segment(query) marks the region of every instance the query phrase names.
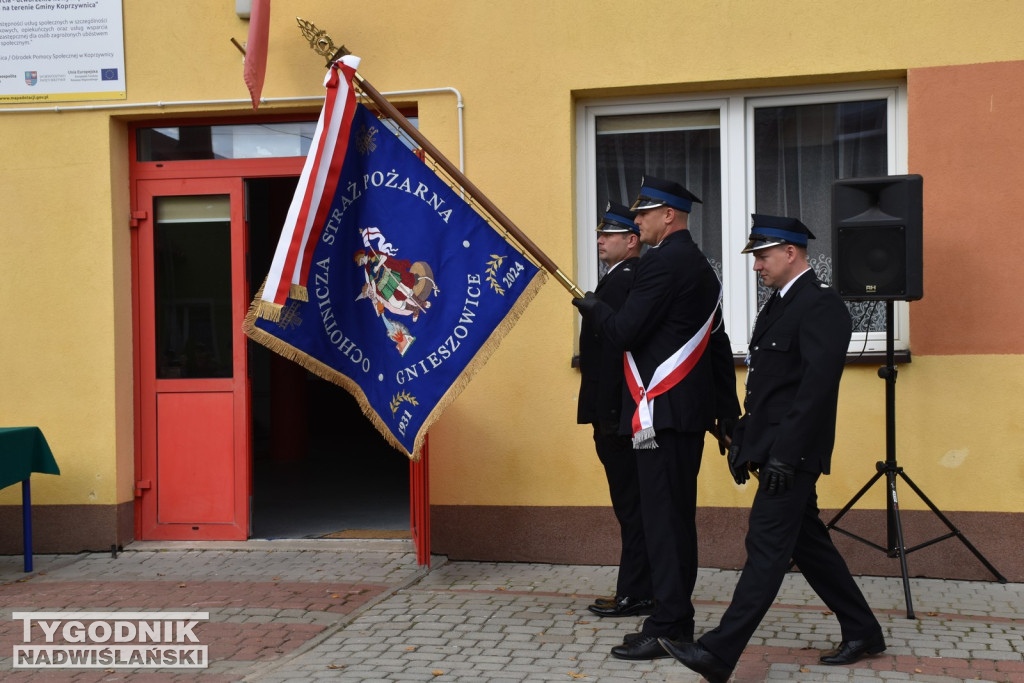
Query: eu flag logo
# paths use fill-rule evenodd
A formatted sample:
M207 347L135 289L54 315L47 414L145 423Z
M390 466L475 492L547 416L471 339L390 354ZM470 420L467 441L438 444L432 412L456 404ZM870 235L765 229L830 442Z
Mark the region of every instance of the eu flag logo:
M118 68L105 68L101 70L101 81L114 81L118 80Z

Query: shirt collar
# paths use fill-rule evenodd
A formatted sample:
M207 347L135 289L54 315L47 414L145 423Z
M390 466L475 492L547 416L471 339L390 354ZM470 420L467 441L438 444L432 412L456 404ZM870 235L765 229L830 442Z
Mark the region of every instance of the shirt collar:
M803 271L792 279L777 292L780 298L784 297L785 295L790 289L795 282L805 273L809 271L811 267L809 267Z

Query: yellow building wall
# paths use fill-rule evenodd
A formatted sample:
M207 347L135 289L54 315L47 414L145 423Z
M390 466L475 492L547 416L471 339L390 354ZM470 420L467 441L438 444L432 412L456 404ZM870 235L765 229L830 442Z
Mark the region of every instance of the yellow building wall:
M693 0L686 2L579 0L456 0L348 2L333 0L274 1L265 98L320 96L324 62L310 51L295 26L295 16L311 20L363 59L361 73L382 91L453 87L464 97L466 174L566 272L575 271L574 204L574 113L578 98L899 77L915 67L1021 59L1022 6L1012 1L921 0L916 2L804 0ZM132 500L133 429L127 121L168 116L252 113L245 104L73 110L0 112L4 181L0 186L0 293L5 321L0 329L0 424L42 426L61 466L62 476L34 479L36 504L114 504ZM549 282L490 361L431 432L431 503L439 505L606 505L609 501L588 428L574 424L578 373L569 366L575 348L576 316L565 290ZM1006 444L1020 439L1021 415L1015 401L1024 373L1021 356L918 356L900 371L897 392L898 453L911 476L946 510L1021 511L1021 457ZM129 104L246 98L240 56L228 39L245 40L247 29L230 0L124 0L124 33ZM873 462L884 457L884 386L871 367L852 367L843 382L835 473L822 484L821 507L838 507L873 473ZM419 106L421 128L450 159L458 160L458 128L453 94L399 96ZM745 507L751 494L732 485L716 448L707 446L700 504ZM258 113L311 110L307 104L268 103ZM17 504L16 490L0 492L0 505ZM869 504L884 505L880 493Z
M5 426L40 425L61 467L62 477L35 476L34 503L106 503L130 499L132 462L132 405L131 294L127 190L127 150L124 140L111 140L109 118L99 114L4 114L0 122L0 141L5 168L0 186L0 297L6 323L0 326L0 422ZM13 487L0 494L0 504L20 503L20 492Z

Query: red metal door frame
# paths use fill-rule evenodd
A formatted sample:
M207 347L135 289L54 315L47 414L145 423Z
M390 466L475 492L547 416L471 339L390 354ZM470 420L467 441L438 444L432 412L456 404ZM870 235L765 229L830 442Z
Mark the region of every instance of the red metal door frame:
M134 510L134 538L141 540L186 540L192 537L190 528L180 536L167 536L167 530L154 537L151 526L144 523L143 513L147 504L147 491L152 489L155 472L152 451L155 438L151 407L143 409L153 398L150 391L143 392L143 337L153 331L144 332L142 321L144 316L140 295L142 280L140 276L140 229L152 216L152 192L148 192L146 201L140 198L140 189L157 180L172 184L159 186L174 195L182 183L210 181L216 186L224 181L241 185L244 178L299 176L304 158L283 158L201 161L137 162L135 129L145 123L130 125L129 138L132 219L131 244L132 258L134 377L134 423L136 499ZM240 539L247 539L249 532L249 493L251 489L251 450L248 446L251 398L246 388L244 400L244 426L240 432L246 440L246 459L244 472L239 475L238 486L244 487L245 523L238 526L245 531L235 535ZM242 228L243 257L233 259L232 271L247 279L245 255L247 232ZM241 293L233 305L239 306L243 317L248 305L248 282L236 290L237 280L233 278L232 289ZM245 211L232 208L232 224L242 226ZM235 353L242 352L246 364L245 343L235 344ZM236 371L236 380L248 382L248 371L239 376ZM233 327L242 338L239 321ZM161 124L172 125L177 123L161 121ZM203 122L190 119L189 124Z
M246 178L297 176L301 173L304 157L203 161L137 162L135 130L153 123L139 122L129 126L129 152L131 161L131 199L133 227L138 227L147 217L139 202L139 184L149 180L212 179L230 178L240 181ZM428 445L425 441L420 462L410 462L410 526L416 550L418 564L429 566L430 562L429 467ZM143 484L143 439L146 432L143 424L142 375L140 341L142 337L139 292L139 230L133 229L132 237L133 326L135 353L135 462L136 480ZM243 119L191 119L179 121L160 120L160 125L215 123L250 123L254 119L247 117ZM142 526L142 501L138 497L135 512L135 539L149 539ZM246 389L245 435L247 439L250 432L250 397ZM251 452L248 452L245 485L251 491ZM296 120L297 116L282 116L259 120ZM144 494L145 489L136 489L136 495ZM251 273L247 277L260 277L260 274ZM248 381L247 373L242 377Z
M430 567L430 521L429 498L429 434L424 439L420 461L410 461L410 529L416 551L417 565Z
M248 538L251 476L248 418L249 405L246 343L240 327L246 311L244 193L241 178L190 178L139 181L136 188L133 240L135 269L136 353L138 377L136 480L136 538L148 540L243 540ZM159 379L156 370L155 310L152 304L155 289L153 255L154 204L157 196L226 195L230 197L230 214L232 367L231 378L177 379ZM228 452L217 464L217 470L228 473L229 481L210 482L211 488L231 497L226 510L223 502L206 500L199 496L193 501L200 519L199 509L214 506L219 510L217 523L189 522L179 518L168 522L160 507L161 493L158 473L164 466L160 460L160 448L173 444L184 450L196 442L196 435L171 433L160 429L159 412L173 405L178 411L184 406L179 399L190 395L197 401L214 400L221 409L226 405L231 422Z

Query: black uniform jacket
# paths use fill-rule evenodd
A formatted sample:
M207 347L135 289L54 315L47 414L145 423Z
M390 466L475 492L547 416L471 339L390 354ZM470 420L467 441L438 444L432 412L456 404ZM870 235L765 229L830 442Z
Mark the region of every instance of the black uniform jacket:
M851 334L851 321L847 308L835 290L820 282L811 270L800 275L782 300L775 292L756 321L751 340L744 414L737 426L733 441L739 445L738 462L764 463L772 456L801 470L828 474L834 442L839 386Z
M616 349L632 353L643 383L647 387L656 368L699 331L717 306L721 286L710 264L686 229L669 234L659 245L649 249L639 260L633 285L623 306L617 313L609 306L598 306L594 313L594 322ZM735 418L740 413L735 388L735 372L728 336L720 326L720 308L707 349L686 377L666 393L654 398L653 426L655 430L672 429L683 432L702 432L711 428L715 418ZM624 387L624 408L620 423L620 434L632 433L631 424L635 404Z
M578 403L577 423L582 424L612 421L617 423L621 414L623 383L623 352L608 343L591 321L584 319L582 323L579 346L579 366L581 374L581 382ZM623 306L633 282L639 257L634 257L619 263L602 278L594 291L596 296L616 311Z

